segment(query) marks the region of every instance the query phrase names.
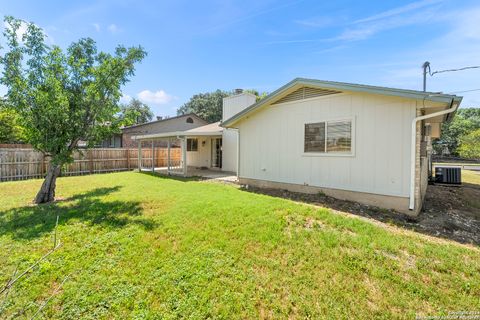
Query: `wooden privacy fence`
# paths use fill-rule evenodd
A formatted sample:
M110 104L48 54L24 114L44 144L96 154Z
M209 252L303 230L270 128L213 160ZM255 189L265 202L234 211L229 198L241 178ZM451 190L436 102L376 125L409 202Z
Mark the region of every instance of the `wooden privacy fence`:
M67 176L130 170L138 168L138 149L108 148L97 148L86 150L78 151L74 153L74 162L66 165L62 170L62 175ZM50 160L41 153L32 149L0 148L0 181L4 181L21 180L33 178L44 178ZM155 167L167 167L168 152L167 148L156 148L154 156ZM152 149L142 149L142 167L152 168ZM182 157L180 148L171 148L170 152L171 166L178 166Z

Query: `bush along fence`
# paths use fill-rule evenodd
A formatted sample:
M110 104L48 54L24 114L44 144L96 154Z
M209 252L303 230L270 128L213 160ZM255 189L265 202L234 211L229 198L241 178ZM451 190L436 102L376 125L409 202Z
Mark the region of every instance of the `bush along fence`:
M74 161L62 168L61 176L68 176L131 170L138 168L138 149L110 148L96 148L77 151L74 154ZM47 170L50 159L34 149L0 148L0 181L5 181L22 180L36 178L43 178ZM153 154L151 149L142 149L142 167L152 167L152 161L155 161L155 167L167 167L167 156L168 152L167 148L156 148ZM182 156L180 148L171 148L170 152L171 166L179 165Z

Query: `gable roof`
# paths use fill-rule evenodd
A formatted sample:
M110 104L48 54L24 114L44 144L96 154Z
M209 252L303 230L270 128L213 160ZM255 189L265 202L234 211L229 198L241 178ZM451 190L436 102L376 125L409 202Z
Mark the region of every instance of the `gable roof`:
M224 128L220 126L220 121L215 123L207 124L207 125L187 130L183 131L164 132L160 133L133 136L132 139L140 141L145 140L151 140L160 138L175 137L182 136L186 137L193 136L215 136L222 135Z
M295 90L304 86L316 88L320 88L332 91L341 91L360 92L405 98L410 99L419 99L427 101L447 103L457 102L459 104L463 97L435 92L429 92L376 86L348 83L329 81L301 78L295 78L295 79L276 90L258 102L248 107L226 120L222 122L222 126L227 127L235 123L242 118L263 106L273 103Z
M165 118L160 120L156 120L140 124L137 124L121 128L121 130L135 128L139 127L156 123L165 122L166 122L184 117L186 118L189 117L194 117L203 122L206 124L208 124L208 122L194 113L188 113L190 114L185 114L172 117Z

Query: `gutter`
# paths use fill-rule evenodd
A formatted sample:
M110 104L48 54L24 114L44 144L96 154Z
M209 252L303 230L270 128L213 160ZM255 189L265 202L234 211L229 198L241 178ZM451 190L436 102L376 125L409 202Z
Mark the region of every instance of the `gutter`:
M460 103L454 104L454 99L453 97L450 104L450 108L437 112L427 115L417 117L412 120L411 129L411 145L410 176L410 187L409 206L409 210L414 210L415 204L415 171L416 149L416 128L417 122L423 120L435 117L442 115L449 114L456 111Z

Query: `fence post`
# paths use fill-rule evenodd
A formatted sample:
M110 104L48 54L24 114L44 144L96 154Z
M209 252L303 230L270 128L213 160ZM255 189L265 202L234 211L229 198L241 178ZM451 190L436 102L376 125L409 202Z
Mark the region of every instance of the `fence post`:
M41 167L41 173L40 171L41 178L44 178L45 172L45 155L46 154L42 153L42 160L40 165Z
M90 149L82 151L80 154L75 154L74 162L71 166L64 168L62 175L77 175L92 174L101 172L114 171L121 169L125 170L128 166L129 170L135 169L137 165L135 162L137 155L131 155L135 148L113 150L107 149ZM47 154L43 154L32 149L11 149L1 148L0 165L0 181L19 180L34 178L44 178L49 166L51 162L51 157ZM166 164L168 173L179 166L178 162L187 164L186 160L183 156L181 148L172 148L172 142L169 138L168 145L164 148L157 147L153 142L152 158L152 168L148 167L147 170L156 170L157 166L161 167L165 164L161 155L167 154ZM142 147L140 140L138 145L138 169L142 170L146 152L150 152L151 146L147 144L147 148ZM26 157L21 152L26 153L29 159L22 159ZM128 161L126 166L123 161Z
M139 172L141 172L142 166L142 142L140 139L138 142L138 168Z
M154 174L155 170L155 152L154 141L152 140L151 148L152 156L152 171Z
M167 149L167 174L170 175L170 155L171 141L170 143L171 139L169 136L168 140Z
M90 149L88 150L89 162L89 168L90 174L93 174L94 170L93 153L94 152Z

